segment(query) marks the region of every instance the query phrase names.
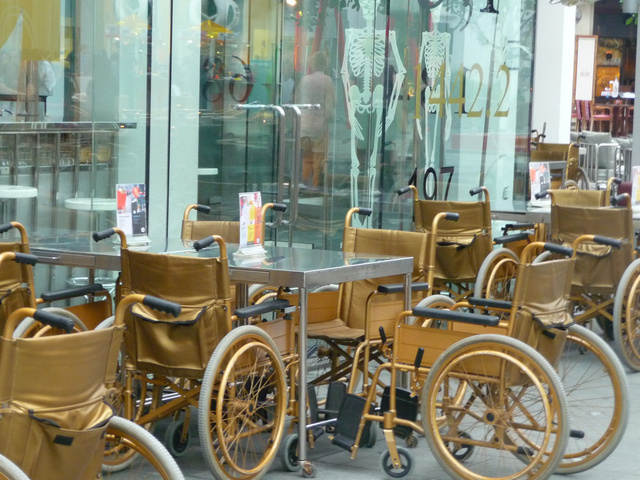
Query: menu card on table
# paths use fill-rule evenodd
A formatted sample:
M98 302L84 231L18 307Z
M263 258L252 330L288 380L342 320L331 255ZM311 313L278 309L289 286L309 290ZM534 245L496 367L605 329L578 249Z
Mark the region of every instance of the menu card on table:
M549 168L549 163L545 162L529 162L530 188L531 195L530 200L531 206L545 206L550 204L550 199L548 197L537 199L535 194L549 190L551 187L551 178Z
M266 253L262 245L264 240L262 237L263 227L261 192L246 192L239 194L240 222L240 248L234 255L249 256L261 256Z
M116 184L116 191L117 217L117 224L118 228L122 229L127 237L127 241L132 244L149 242L148 231L146 200L146 188L145 184Z

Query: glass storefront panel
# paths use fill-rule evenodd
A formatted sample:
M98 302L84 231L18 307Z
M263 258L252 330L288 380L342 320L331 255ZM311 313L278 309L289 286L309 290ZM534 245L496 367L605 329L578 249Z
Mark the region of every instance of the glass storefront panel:
M89 231L115 224L115 183L147 183L149 198L150 236L178 235L183 208L194 201L211 206L212 213L204 218L231 220L238 217L238 192L260 190L265 201L282 201L290 207L282 217L269 218L277 227L269 230L268 239L317 247L339 248L344 215L354 205L373 209L371 218L356 221L370 227L410 228L412 213L408 196L398 198L395 190L409 183L417 185L421 198L469 200L468 190L483 183L489 188L494 210L524 209L531 99L533 32L536 2L508 0L480 5L450 0L192 0L185 2L130 0L77 1L57 0L42 8L15 9L13 2L4 3L0 36L3 70L0 85L0 107L9 110L0 117L0 185L18 185L37 189L37 197L3 201L3 211L39 234L67 231ZM321 105L320 111L301 107L300 123L292 105ZM76 206L87 198L86 210Z
M319 103L322 111L302 111L301 139L296 139L293 112L286 111L284 201L299 215L278 231L283 240L339 248L342 219L349 206L372 207L374 214L363 225L407 229L411 220L410 202L396 197L396 190L410 182L417 185L422 198L469 200L469 189L482 184L489 188L495 209L508 210L525 207L525 171L528 147L532 61L534 2L501 2L498 9L490 2L479 7L465 2L419 0L404 2L376 0L342 1L299 0L283 2L281 35L276 4L267 9L271 16L252 6L266 2L234 2L244 14L242 23L215 37L216 56L211 60L212 42L202 46L201 92L200 163L217 167L219 176L199 184L199 200L220 205L220 218L235 214L237 191L259 189L267 199L279 199L277 187L280 146L277 135L279 118L272 109L275 105ZM247 42L244 56L226 53ZM238 104L252 105L251 110L239 112L233 107ZM241 87L235 97L228 85Z

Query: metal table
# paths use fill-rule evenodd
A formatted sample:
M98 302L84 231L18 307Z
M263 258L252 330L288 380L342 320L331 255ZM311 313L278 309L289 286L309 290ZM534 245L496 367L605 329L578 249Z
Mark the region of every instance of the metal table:
M236 246L228 244L230 279L242 283L258 283L299 288L300 322L298 340L298 348L300 353L299 382L306 381L307 371L306 361L307 341L307 303L309 290L324 285L394 275L404 275L405 309L411 309L409 292L413 267L413 259L409 257L395 257L380 255L357 254L304 248L265 246L266 252L265 257L253 258L240 258L232 253ZM88 238L61 237L48 239L34 239L31 243L31 252L38 257L41 263L91 269L120 270L119 245L109 240L97 243ZM191 249L191 242L184 242L180 240L152 239L148 245L129 247L150 252L183 255L198 257L215 257L220 251L213 247L196 252ZM299 439L306 439L306 387L299 385ZM305 472L311 476L314 467L307 458L307 445L305 441L299 441L299 459Z

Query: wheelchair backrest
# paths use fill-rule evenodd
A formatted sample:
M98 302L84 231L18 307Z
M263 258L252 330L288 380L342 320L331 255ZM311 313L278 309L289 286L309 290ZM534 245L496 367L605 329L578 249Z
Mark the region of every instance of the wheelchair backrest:
M215 235L219 235L224 239L226 243L231 243L236 244L240 242L240 223L236 221L205 221L183 220L182 223L181 240L186 241L192 241L199 240L208 236Z
M492 251L491 214L490 203L486 201L469 202L459 201L441 201L415 200L414 205L414 216L416 232L430 232L433 219L440 212L459 213L459 221L438 222L436 255L435 276L439 280L453 281L474 280L484 259Z
M583 292L609 294L614 292L625 269L633 260L634 256L633 249L633 227L632 212L629 207L624 208L568 206L558 204L552 205L551 209L552 215L551 235L553 241L570 246L577 237L584 234L601 235L623 241L622 248L616 249L609 246L583 242L578 249L578 256L573 279L573 288L575 292Z
M414 257L414 266L412 274L412 281L416 282L427 281L428 273L426 264L427 250L429 246L429 235L422 233L391 230L345 227L343 241L343 252L349 252ZM365 322L367 298L376 289L378 285L403 283L404 279L402 275L388 277L376 278L346 283L340 286L339 315L351 328L365 328ZM398 313L402 311L403 293L386 295L370 312L373 317L394 320ZM419 292L422 296L426 296L429 292Z
M142 252L122 249L122 294L137 293L159 297L182 305L182 310L178 318L157 311L140 304L134 305L125 318L126 330L124 339L131 366L155 373L182 377L201 378L211 355L219 342L230 330L230 290L227 258L198 258Z
M607 192L604 190L549 190L552 205L574 206L595 207L602 207L607 205L608 201L606 196Z

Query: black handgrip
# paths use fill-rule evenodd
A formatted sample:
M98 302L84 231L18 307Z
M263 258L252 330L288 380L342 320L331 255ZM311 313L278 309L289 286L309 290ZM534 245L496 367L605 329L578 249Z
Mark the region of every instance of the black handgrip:
M457 213L455 213L445 212L445 217L443 217L447 220L454 221L458 221L460 215Z
M481 187L474 187L476 188L472 188L469 192L470 196L474 196L479 194L479 193L483 192L483 188Z
M104 287L100 283L92 284L51 292L42 293L41 298L46 302L50 302L79 297L105 291Z
M196 251L199 251L209 246L215 242L215 240L213 236L209 236L195 242L194 241L193 246Z
M72 319L46 311L42 310L38 310L34 313L33 318L42 323L51 327L60 329L68 333L72 332L74 328L74 323Z
M378 292L383 294L402 293L404 290L404 284L399 283L397 284L389 284L379 285L377 289ZM429 282L413 282L411 285L411 292L420 291L425 291L429 289Z
M207 205L199 204L197 204L195 208L196 210L196 211L207 214L210 213L211 209L211 207Z
M506 235L499 237L494 238L494 243L500 245L507 243L518 241L526 240L534 233L530 231L525 231L523 232Z
M601 244L610 246L619 249L622 247L622 241L620 240L598 235L595 235L593 239L594 241L595 242Z
M411 187L410 186L406 186L397 190L397 194L400 195L402 195L408 193L411 189Z
M0 225L0 233L4 233L12 229L13 228L13 224L10 222L8 222Z
M502 230L506 233L506 231L513 230L517 230L530 229L535 228L536 225L533 223L509 223L504 226Z
M273 203L273 210L279 212L285 212L287 208L286 204L278 203Z
M478 297L469 297L467 300L470 305L474 306L490 308L499 309L511 309L512 304L510 301L494 299L489 299Z
M276 298L276 299L266 301L249 306L236 309L233 314L239 318L249 318L261 315L267 313L286 309L290 306L290 302L286 299L280 299Z
M94 232L92 236L94 241L98 242L105 239L110 237L115 234L115 230L112 228L108 229L107 229L100 232Z
M359 214L365 216L370 216L372 213L373 212L371 208L364 208L360 207L358 211Z
M573 250L572 248L552 243L546 242L544 245L544 249L562 255L569 257L573 256Z
M497 316L492 316L481 314L477 314L458 311L453 311L435 308L421 307L415 306L412 312L415 317L424 317L428 318L460 322L486 326L498 326L500 318Z
M612 179L612 182L616 184L616 185L620 185L622 183L622 179L616 177Z
M416 353L416 356L414 361L414 365L417 370L420 367L424 353L424 349L423 347L419 347Z
M610 200L610 203L614 206L615 206L622 202L626 199L626 194L619 194L621 195L612 196Z
M379 328L379 332L381 340L383 345L386 344L387 339L385 331L383 326L380 326Z
M170 314L176 317L180 314L181 310L181 305L176 303L153 296L148 295L144 297L144 298L142 303L147 306L153 309L166 313Z
M14 261L17 263L25 264L34 265L38 262L38 258L35 255L16 252Z
M546 190L539 192L535 194L535 198L538 199L544 198L548 196L549 192Z

